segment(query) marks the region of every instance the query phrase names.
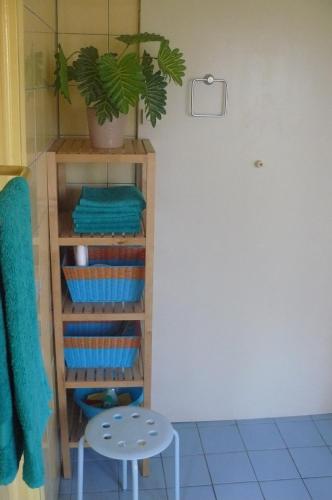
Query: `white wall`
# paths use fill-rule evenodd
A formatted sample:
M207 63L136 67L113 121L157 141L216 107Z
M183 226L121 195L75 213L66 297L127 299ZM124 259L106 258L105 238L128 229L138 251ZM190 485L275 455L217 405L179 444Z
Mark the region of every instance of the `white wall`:
M332 119L332 3L328 0L233 0L142 0L142 30L165 33L187 56L186 86L170 90L167 117L153 130L145 123L139 133L151 137L158 155L153 370L153 406L174 420L219 419L289 415L332 411L332 163L331 159ZM210 72L229 81L229 112L226 119L194 119L187 114L188 80ZM259 170L252 165L261 158L267 166Z

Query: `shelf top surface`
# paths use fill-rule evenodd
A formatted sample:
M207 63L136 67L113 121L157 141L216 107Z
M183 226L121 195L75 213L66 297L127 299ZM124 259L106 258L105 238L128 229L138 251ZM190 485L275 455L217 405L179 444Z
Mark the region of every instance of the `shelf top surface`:
M105 149L95 148L92 146L89 138L63 137L55 141L50 148L48 152L55 152L59 160L68 157L75 157L81 161L87 160L90 157L101 157L111 159L114 157L129 157L133 159L136 157L141 159L155 153L153 147L148 139L125 139L123 147L111 149Z

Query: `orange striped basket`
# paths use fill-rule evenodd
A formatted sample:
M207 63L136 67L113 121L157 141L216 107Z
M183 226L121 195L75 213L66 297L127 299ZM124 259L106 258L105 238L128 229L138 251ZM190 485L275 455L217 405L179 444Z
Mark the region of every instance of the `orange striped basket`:
M64 354L67 367L72 368L127 368L132 367L136 360L141 343L141 333L140 322L137 321L133 322L126 322L113 329L114 323L70 323L66 325L64 340Z
M75 302L136 302L140 300L143 292L144 286L145 269L144 265L145 261L145 249L141 247L89 247L89 266L85 267L68 265L64 264L62 267L72 301Z

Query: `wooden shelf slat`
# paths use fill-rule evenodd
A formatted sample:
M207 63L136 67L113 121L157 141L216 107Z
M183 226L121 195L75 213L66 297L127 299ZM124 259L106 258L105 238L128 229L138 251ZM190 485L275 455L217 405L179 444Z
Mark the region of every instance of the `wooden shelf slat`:
M107 149L93 148L89 138L64 137L56 142L51 146L50 151L56 152L56 161L62 163L68 162L73 163L91 163L105 162L130 163L146 163L147 154L151 152L151 148L144 146L142 140L126 139L122 148Z
M85 321L113 321L136 320L144 320L145 318L144 304L143 300L139 302L129 302L115 303L111 302L107 303L73 303L67 294L63 296L62 309L62 320L66 322Z
M119 369L121 368L103 368L95 369L91 368L87 369L76 369L66 368L66 375L65 386L67 389L80 388L129 387L143 387L144 383L142 363L140 354L133 368Z
M59 236L58 240L60 246L92 245L96 246L101 245L134 245L145 246L146 239L145 236L143 223L142 221L141 232L137 234L133 235L97 234L78 234L73 232L71 213L69 212L62 212L59 216Z

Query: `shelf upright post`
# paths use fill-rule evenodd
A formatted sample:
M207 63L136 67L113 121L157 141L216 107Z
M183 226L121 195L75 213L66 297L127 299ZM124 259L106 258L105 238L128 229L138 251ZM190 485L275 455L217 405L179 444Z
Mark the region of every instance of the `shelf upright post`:
M58 240L58 171L56 157L56 153L50 151L47 156L48 179L49 216L50 238L51 270L52 286L53 314L53 318L55 345L57 387L60 428L61 449L63 473L65 478L71 478L71 469L69 443L69 436L67 412L67 398L65 386L65 369L63 339L62 305L61 280L60 255Z

